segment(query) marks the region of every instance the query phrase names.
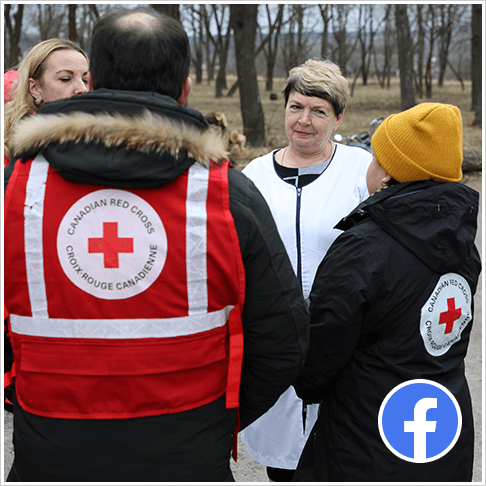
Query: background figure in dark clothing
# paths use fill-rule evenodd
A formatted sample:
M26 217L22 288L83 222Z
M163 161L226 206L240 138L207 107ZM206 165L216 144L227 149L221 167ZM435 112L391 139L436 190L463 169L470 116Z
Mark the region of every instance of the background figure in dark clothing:
M470 395L464 372L464 363L473 323L473 300L481 268L480 256L474 243L477 227L479 194L458 182L462 179L462 122L459 110L451 105L424 103L402 113L388 117L377 130L372 139L374 157L366 175L370 197L336 225L345 232L337 238L319 267L311 294L311 345L304 369L295 385L298 396L311 403L320 403L319 417L301 456L293 481L393 482L472 481L474 433ZM462 412L462 429L456 444L440 459L415 464L391 453L381 438L378 423L380 407L391 390L409 380L428 380L443 386L456 398ZM453 318L443 321L454 304Z
M17 157L6 170L5 253L5 303L8 314L7 353L12 345L14 366L7 366L8 395L14 405L14 462L8 481L37 482L112 482L233 481L229 461L239 416L242 430L269 409L300 372L309 343L308 313L300 288L267 205L253 183L239 171L230 167L222 138L210 132L204 116L184 106L190 91L188 38L179 22L148 9L121 10L100 19L94 29L90 57L94 92L43 104L35 116L21 121L11 143Z

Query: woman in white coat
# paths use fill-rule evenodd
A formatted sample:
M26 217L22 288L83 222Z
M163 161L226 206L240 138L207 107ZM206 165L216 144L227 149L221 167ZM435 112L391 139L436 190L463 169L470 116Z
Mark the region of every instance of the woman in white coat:
M290 71L284 91L286 112L285 119L286 132L289 143L285 148L273 151L250 162L243 171L256 185L265 198L271 210L295 272L301 282L304 298L308 298L318 266L332 243L341 231L333 229L336 223L369 196L366 184L366 174L372 155L363 149L338 144L331 140L332 133L340 126L349 92L348 83L337 65L331 62L311 59ZM298 397L291 386L270 410L242 432L241 437L250 455L267 468L268 477L274 481L291 481L304 445L317 417L317 405L306 405Z

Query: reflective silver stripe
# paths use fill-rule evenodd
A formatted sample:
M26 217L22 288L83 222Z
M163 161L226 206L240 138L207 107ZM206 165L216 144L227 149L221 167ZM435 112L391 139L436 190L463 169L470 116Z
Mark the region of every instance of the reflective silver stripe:
M59 338L114 339L131 339L172 337L190 335L218 328L224 325L233 306L229 306L224 309L207 314L164 319L59 319L21 316L17 315L10 315L12 331L19 334L26 335Z
M207 217L206 206L208 189L209 169L196 163L189 169L186 204L186 265L187 275L188 309L189 315L207 312L208 304L207 273Z
M43 242L42 234L43 232L43 218L45 190L49 165L43 156L39 155L32 162L26 189L26 197L24 211L24 226L26 269L30 302L33 316L37 318L44 318L48 316L46 290L44 275Z

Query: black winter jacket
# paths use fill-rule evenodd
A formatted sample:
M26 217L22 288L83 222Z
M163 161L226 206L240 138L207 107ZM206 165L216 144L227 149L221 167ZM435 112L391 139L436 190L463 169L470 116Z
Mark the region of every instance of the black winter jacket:
M166 185L188 169L196 161L221 160L226 152L223 140L210 133L206 120L198 111L178 105L175 100L158 94L100 89L86 94L46 104L23 124L15 140L14 148L20 159L12 162L5 170L6 184L15 164L28 159L40 151L65 180L121 188L157 188ZM125 420L71 420L44 418L23 411L13 395L15 460L10 479L21 481L114 481L160 482L173 481L232 481L229 465L232 433L235 425L235 409L225 409L225 397L199 408L187 412ZM246 276L246 297L242 315L244 334L244 354L240 393L241 428L246 427L269 409L297 376L303 364L309 337L308 312L298 283L266 202L251 181L238 170L229 168L230 206L239 240ZM6 244L14 244L7 237Z
M373 195L336 226L345 231L337 238L319 267L311 294L311 343L305 366L295 385L298 395L309 403L321 402L319 418L302 454L294 481L382 481L388 483L399 481L471 481L474 437L470 395L464 372L464 365L472 324L472 317L454 344L446 344L446 352L436 356L439 347L427 337L420 312L446 312L448 307L434 309L436 285L445 274L457 274L466 280L471 290L470 301L475 292L481 267L479 255L474 243L477 228L478 194L462 184L421 181L392 186ZM378 416L381 404L391 390L407 380L426 379L443 385L455 396L462 410L462 431L457 443L446 455L435 461L419 464L403 460L387 449L379 433ZM436 325L437 332L445 333L445 324ZM449 335L457 337L456 329Z

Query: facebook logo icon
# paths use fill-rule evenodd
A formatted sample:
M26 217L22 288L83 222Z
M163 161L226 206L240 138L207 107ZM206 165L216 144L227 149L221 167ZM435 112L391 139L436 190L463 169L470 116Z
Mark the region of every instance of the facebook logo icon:
M454 396L443 386L435 382L427 380L410 380L396 387L386 396L381 405L378 420L379 429L382 439L389 450L397 456L409 462L420 463L430 462L438 459L448 453L455 444L460 434L462 423L462 417L460 408Z

